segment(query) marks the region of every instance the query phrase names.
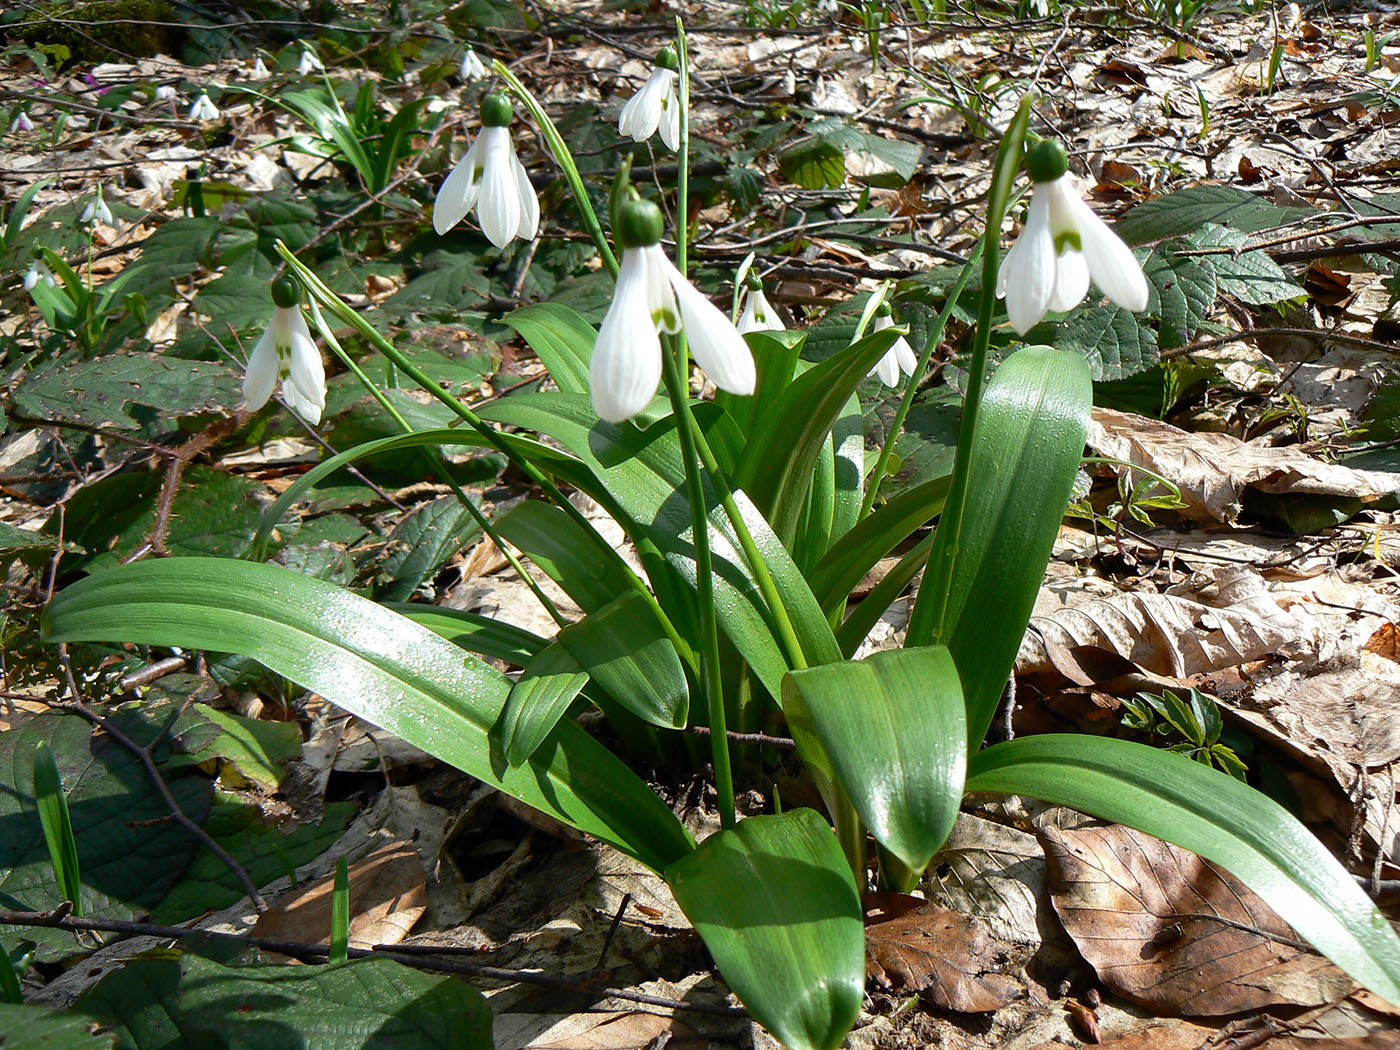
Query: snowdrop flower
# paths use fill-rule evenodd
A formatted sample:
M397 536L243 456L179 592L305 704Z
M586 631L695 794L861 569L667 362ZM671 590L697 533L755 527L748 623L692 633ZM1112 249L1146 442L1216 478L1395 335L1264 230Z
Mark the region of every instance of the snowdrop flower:
M631 137L635 142L643 142L659 131L663 142L673 151L678 151L680 139L680 104L677 92L677 84L679 63L674 48L667 46L657 56L657 67L643 86L623 108L620 115L618 129L620 134Z
M95 222L101 222L107 225L114 225L115 221L111 212L104 199L101 185L98 185L94 198L87 203L80 216L80 224L89 225Z
M905 375L912 375L917 366L917 357L906 340L901 334L886 353L867 374L876 375L884 385L893 388L898 385L901 370ZM877 313L873 326L873 332L879 332L894 327L891 309L888 303L882 303L877 309Z
M174 101L177 96L176 88L172 85L158 85L155 91L155 101Z
M659 208L649 201L632 200L620 208L616 240L623 251L613 299L601 325L589 369L593 407L607 422L622 423L645 408L657 390L662 372L660 333L676 334L683 327L696 361L718 388L737 395L752 394L756 379L753 357L742 336L725 315L690 284L665 255L659 243L664 223Z
M189 120L218 120L220 112L210 99L207 93L201 92L191 107L189 113Z
M22 280L24 291L30 291L42 281L51 288L56 283L53 274L41 259L34 259Z
M249 357L244 386L245 401L249 410L256 411L267 402L280 378L282 396L292 410L310 425L318 424L325 406L326 384L323 363L298 304L301 295L294 279L283 275L273 282L271 292L275 307L272 321Z
M34 125L31 119L25 111L20 111L10 124L10 132L13 133L21 131L26 132L34 130Z
M833 17L839 14L840 8L838 0L817 0L816 8L817 14L829 17Z
M494 246L503 247L513 239L532 240L537 233L539 222L538 199L511 141L509 128L513 115L511 103L503 93L493 92L485 96L481 104L482 129L440 188L434 203L433 222L437 234L443 235L474 209L483 231Z
M460 65L459 72L460 78L464 81L473 81L486 78L489 74L482 61L476 54L472 48L467 47Z
M304 77L312 73L324 70L323 64L314 51L308 45L302 44L303 48L298 68L298 74Z
M1129 248L1098 218L1075 190L1064 149L1057 143L1044 139L1028 149L1024 165L1034 184L1028 217L1021 234L1000 265L996 293L1005 299L1009 321L1019 334L1025 334L1050 311L1068 311L1084 299L1091 280L1116 304L1135 313L1146 308L1150 294L1142 268Z
M756 275L749 274L746 283L746 291L743 307L736 326L741 335L756 331L783 331L785 327L777 312L768 301L762 290L761 282Z
M250 74L250 79L254 81L261 81L270 78L270 72L265 64L261 55L256 55L253 68Z

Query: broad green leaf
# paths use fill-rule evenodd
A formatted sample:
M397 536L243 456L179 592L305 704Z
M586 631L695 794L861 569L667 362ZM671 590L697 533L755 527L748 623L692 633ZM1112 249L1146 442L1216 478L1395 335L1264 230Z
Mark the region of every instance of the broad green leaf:
M649 605L633 591L626 591L608 604L560 630L557 638L602 689L629 711L650 724L669 729L685 728L688 718L689 693L684 671L674 648Z
M629 584L618 564L605 556L578 523L559 507L536 500L524 500L496 519L495 526L499 533L563 588L584 612L591 612L604 606L629 589Z
M174 728L180 733L190 724L206 724L216 731L209 742L191 754L174 758L169 763L172 767L221 760L233 766L242 776L270 792L279 787L284 774L283 765L301 755L301 733L296 722L280 722L249 718L197 703L184 712Z
M1001 743L971 756L966 791L1025 794L1125 824L1190 850L1228 870L1244 882L1313 945L1369 990L1395 1004L1400 1004L1400 940L1350 874L1298 820L1271 799L1230 776L1181 756L1130 741L1081 735L1048 734Z
M1171 349L1182 346L1190 341L1215 302L1217 287L1214 269L1204 260L1179 253L1184 242L1176 241L1155 246L1142 265L1148 281L1150 295L1147 312L1160 320L1157 341L1160 349Z
M835 188L844 184L846 175L844 152L839 146L816 138L807 138L782 151L778 158L780 173L788 180L805 189Z
M225 966L188 952L177 957L139 958L106 976L79 999L76 1008L113 1026L118 1034L117 1050L184 1050L189 1047L235 1047L246 1050L492 1050L491 1010L479 992L456 977L426 973L386 959L365 958L337 964Z
M718 389L715 394L715 403L727 412L745 436L751 435L755 425L791 381L805 342L805 332L781 331L765 331L746 334L745 338L753 355L756 377L754 393L746 396L730 394Z
M61 777L47 742L41 740L35 746L32 757L33 766L32 773L36 808L58 888L67 901L72 902L75 914L81 915L81 895L80 872L72 823Z
M978 417L969 464L971 484L962 530L962 550L941 553L942 528L937 534L929 563L952 552L955 559L947 606L947 644L960 673L967 705L970 746L978 747L995 712L1021 642L1067 502L1085 444L1093 389L1084 360L1075 353L1043 347L1027 347L1007 357L989 382Z
M836 632L843 653L848 658L852 657L879 619L902 594L925 564L937 533L930 533L903 556L896 564L847 616Z
M383 603L384 607L405 616L464 649L523 667L548 644L547 640L508 623L475 613L424 604L396 603Z
M53 367L27 377L13 393L15 413L36 420L155 434L172 430L177 417L223 411L240 401L242 377L226 364L183 360L152 354L123 354Z
M1253 305L1270 305L1305 296L1305 290L1295 282L1262 250L1242 251L1250 239L1246 233L1209 223L1182 239L1182 243L1192 249L1225 249L1222 253L1195 257L1213 270L1220 291Z
M669 809L608 751L572 724L563 722L527 765L498 777L491 766L488 736L510 689L503 675L425 628L341 588L274 566L218 558L144 560L83 579L57 596L44 611L43 630L47 641L112 641L197 648L244 654L444 761L529 804L610 843L658 870L690 849L689 837Z
M387 541L387 552L380 563L378 576L384 582L376 591L377 596L390 601L403 601L412 596L419 586L480 532L480 525L455 496L446 496L417 507L399 519Z
M587 393L589 389L589 369L596 332L578 313L566 306L547 302L527 306L513 311L502 320L515 329L525 340L548 370L559 390L573 393Z
M836 1050L858 1015L864 992L864 934L860 902L853 876L830 827L811 809L799 809L777 816L754 816L714 835L664 873L677 901L705 942L726 981L758 1021L791 1050Z
M1155 365L1159 358L1156 336L1151 328L1140 323L1137 315L1118 306L1093 300L1080 304L1060 322L1045 321L1035 326L1025 337L1028 342L1049 345L1081 355L1089 365L1094 381L1111 381L1139 373Z
M1114 231L1131 245L1169 237L1189 235L1208 222L1246 233L1272 227L1317 214L1313 209L1277 206L1262 197L1234 187L1216 185L1192 187L1150 200L1136 206L1114 225Z
M564 645L556 642L543 649L529 662L511 689L493 731L510 768L522 766L544 741L588 682L588 674Z
M967 759L967 731L962 691L957 671L946 648L935 646L877 652L863 661L850 661L790 672L784 682L783 708L796 737L798 722L821 741L836 777L876 840L914 871L920 873L947 838L960 806Z
M865 457L865 436L862 411L858 397L853 393L833 424L831 437L833 453L834 485L831 522L826 541L820 548L812 551L814 558L823 555L832 542L839 540L858 523L864 491Z
M0 1046L7 1050L112 1050L117 1037L113 1032L94 1034L93 1018L81 1013L44 1007L0 1003Z

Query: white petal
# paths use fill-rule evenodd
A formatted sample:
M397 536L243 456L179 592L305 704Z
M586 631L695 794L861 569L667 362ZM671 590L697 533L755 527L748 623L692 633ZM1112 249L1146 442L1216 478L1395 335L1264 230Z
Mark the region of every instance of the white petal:
M476 138L441 186L435 199L433 213L433 223L436 232L441 236L453 227L475 206L480 190L480 167L484 130Z
M538 231L540 215L538 197L530 181L528 173L518 158L512 145L510 152L512 167L515 175L518 193L521 205L521 214L515 236L527 241L534 239Z
M1004 277L1006 307L1009 320L1018 334L1024 334L1044 317L1056 284L1056 257L1049 222L1049 198L1037 184L1025 226L1009 257Z
M114 219L109 207L103 199L98 198L95 214L97 219L107 225L114 225Z
M662 101L674 74L664 69L656 69L639 91L624 107L619 119L619 133L630 137L637 142L643 142L657 130L662 114Z
M737 325L738 330L742 335L752 331L784 331L783 322L775 310L767 300L761 289L751 292L746 297L745 304Z
M482 172L476 208L476 216L487 239L498 248L504 247L515 237L521 221L522 203L513 165L514 157L508 129L504 127L485 127L479 137L485 140L481 164Z
M1084 256L1090 274L1097 285L1113 302L1126 309L1136 312L1146 309L1149 299L1148 285L1140 264L1129 247L1081 200L1076 200L1076 210Z
M1008 276L1022 242L1019 237L1003 256L999 265L995 292L998 298L1005 298Z
M606 421L619 423L637 414L648 404L659 386L662 368L660 343L648 304L648 262L641 249L624 249L612 303L600 327L590 365L590 387L595 411Z
M319 423L324 407L324 396L318 401L315 396L304 391L289 377L282 382L282 395L289 408L308 423L314 426Z
M463 80L474 80L483 78L488 74L481 60L471 48L467 48L461 63L459 70L460 75Z
M1048 304L1049 311L1065 312L1073 309L1082 302L1088 292L1090 275L1084 255L1080 252L1072 249L1067 249L1056 258L1055 288Z
M260 408L269 400L278 378L280 363L275 344L275 319L259 340L249 358L245 375L244 394L247 408L252 412Z
M671 151L678 152L680 145L680 104L676 88L675 77L673 73L661 98L661 112L659 116L658 130L663 141Z
M671 267L659 243L640 249L646 264L647 307L654 325L658 331L667 334L675 334L681 330L682 320L675 294L672 289L668 272Z
M256 58L255 63L250 75L250 79L255 80L267 80L270 74L265 64L260 56Z
M756 380L753 358L746 342L729 319L705 297L662 255L666 275L673 288L687 338L695 360L717 387L732 394L747 395L753 392Z
M892 347L876 364L868 374L876 374L884 385L891 387L896 387L899 381L899 369L894 349Z
M751 332L766 330L764 324L756 315L755 295L749 294L746 298L745 303L737 322L736 327L739 333L745 335Z
M916 368L918 359L909 343L901 335L892 347L890 353L893 354L900 370L906 375L912 375Z

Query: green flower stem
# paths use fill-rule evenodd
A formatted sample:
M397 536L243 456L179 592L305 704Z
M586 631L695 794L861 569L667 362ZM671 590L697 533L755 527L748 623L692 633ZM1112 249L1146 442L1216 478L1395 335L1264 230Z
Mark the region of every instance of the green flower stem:
M709 522L703 484L696 456L696 426L688 401L688 386L681 368L679 346L667 345L662 352L664 380L676 419L692 514L696 569L696 589L702 641L701 679L707 705L715 779L722 828L732 828L736 823L732 772L722 682L717 620L714 600L712 559L709 538Z
M568 623L551 599L545 594L531 574L504 542L494 526L461 488L441 460L425 447L419 450L434 472L448 484L456 497L483 532L505 556L508 562L558 626L563 627ZM397 408L340 345L330 328L325 322L315 301L311 300L308 304L316 327L335 356L354 374L361 384L394 421L404 433L411 433L415 430Z
M678 69L679 129L679 146L678 167L675 265L682 275L687 274L689 223L688 190L689 163L690 83L686 35L681 17L677 15L676 22Z
M981 296L950 491L938 529L948 531L933 548L938 560L931 560L917 594L906 635L906 648L933 644L945 641L947 608L970 483L970 452L986 376L986 366L997 279L1000 234L1013 183L1021 164L1026 131L1036 93L1026 94L1002 139L996 159L990 188L983 243Z
M908 382L899 407L890 426L867 484L859 516L862 520L871 512L897 438L902 429L932 354L937 348L952 312L963 291L982 250L980 243L964 266L934 325L928 334L926 345Z
M832 817L838 841L855 878L857 886L863 894L868 882L867 869L868 850L865 829L843 786L837 781L833 781L832 790L834 797L831 801Z
M279 240L274 247L297 275L302 284L338 316L358 331L402 371L474 429L494 448L521 470L582 527L605 557L620 567L633 590L647 603L680 657L693 669L698 667L698 659L692 646L681 636L654 596L626 562L598 532L577 507L564 497L552 480L526 458L520 455L491 427L414 364L360 315L341 300Z
M604 234L570 150L563 138L542 106L526 87L498 58L492 65L492 69L521 101L535 120L556 160L563 172L577 203L586 228L598 249L600 257L612 276L616 278L619 268L618 262Z

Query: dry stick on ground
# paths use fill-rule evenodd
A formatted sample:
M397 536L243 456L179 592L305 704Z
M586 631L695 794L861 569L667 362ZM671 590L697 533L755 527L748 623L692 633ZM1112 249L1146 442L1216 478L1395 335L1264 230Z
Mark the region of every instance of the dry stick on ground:
M1373 350L1394 356L1400 354L1399 346L1331 330L1285 327L1246 328L1224 336L1210 338L1160 352L1160 359L1164 361L1188 355L1208 348L1251 339L1260 336L1285 336L1306 338L1321 342L1330 340Z
M533 972L471 963L452 957L456 953L436 947L401 945L378 945L368 948L350 947L349 958L384 957L413 968L586 992L652 1006L739 1019L750 1018L748 1011L739 1008L681 1001L613 987L588 979L572 979ZM307 962L323 962L329 957L329 946L181 927L119 920L76 919L70 916L66 905L52 911L38 912L0 910L0 925L51 928L73 931L110 932L161 938L205 940L274 952Z

